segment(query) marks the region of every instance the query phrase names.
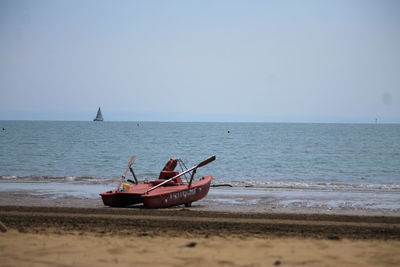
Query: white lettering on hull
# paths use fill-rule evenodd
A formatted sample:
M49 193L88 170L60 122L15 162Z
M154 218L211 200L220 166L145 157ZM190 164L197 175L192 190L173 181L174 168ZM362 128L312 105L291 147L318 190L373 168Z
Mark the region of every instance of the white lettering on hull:
M196 188L192 188L194 189L191 189L174 193L169 194L169 195L168 199L170 200L185 199L196 194Z

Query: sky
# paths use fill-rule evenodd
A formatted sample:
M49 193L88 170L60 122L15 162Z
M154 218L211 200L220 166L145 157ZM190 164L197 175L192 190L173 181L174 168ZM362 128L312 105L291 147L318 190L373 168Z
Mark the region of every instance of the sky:
M375 122L400 123L400 1L377 0L297 1L293 0L261 1L208 0L196 1L118 1L0 0L0 120L93 120L100 105L106 121L218 121L241 122L329 122L371 123Z

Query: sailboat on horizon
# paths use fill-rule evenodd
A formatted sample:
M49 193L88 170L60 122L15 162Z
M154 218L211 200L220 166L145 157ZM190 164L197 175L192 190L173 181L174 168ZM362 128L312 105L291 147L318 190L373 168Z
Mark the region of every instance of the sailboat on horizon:
M96 118L93 119L93 121L103 121L103 118L100 107L99 108L97 112Z

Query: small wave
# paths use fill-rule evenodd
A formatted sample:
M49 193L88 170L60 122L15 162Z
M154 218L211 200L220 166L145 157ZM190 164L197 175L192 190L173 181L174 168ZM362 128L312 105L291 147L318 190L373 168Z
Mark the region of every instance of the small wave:
M351 184L329 183L316 183L294 182L281 182L241 181L229 181L213 180L213 187L225 187L227 186L247 188L262 188L294 190L318 190L322 191L326 190L339 191L377 191L400 192L400 185L370 184ZM45 183L58 182L84 183L93 184L104 184L117 183L120 178L118 177L101 177L83 176L79 177L73 176L26 176L2 175L0 177L0 181L31 182L41 182Z
M0 176L0 180L14 180L18 178L18 176Z
M25 182L65 182L63 181L70 182L82 182L101 183L105 183L114 182L118 180L115 178L106 178L92 177L84 176L80 177L70 176L12 176L2 175L4 176L0 176L0 180L9 181L11 180Z
M371 191L400 191L400 185L360 184L346 184L324 183L311 183L289 182L271 182L249 181L214 181L213 185L217 187L220 185L224 185L228 184L234 187L248 187L261 188L284 189L293 189L316 190L329 190L346 191L350 190Z

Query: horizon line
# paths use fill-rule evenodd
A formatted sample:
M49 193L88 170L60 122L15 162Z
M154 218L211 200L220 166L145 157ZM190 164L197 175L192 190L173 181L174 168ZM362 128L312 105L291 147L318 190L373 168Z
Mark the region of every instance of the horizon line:
M400 122L372 122L350 121L345 121L339 122L341 121L208 121L198 120L194 121L180 120L175 120L168 121L170 120L106 120L102 121L84 120L75 120L41 119L0 119L0 121L28 121L35 122L33 121L50 122L89 122L96 123L119 122L132 122L136 123L140 122L145 123L149 122L164 123L273 123L282 124L286 123L291 124L348 124L400 124Z

